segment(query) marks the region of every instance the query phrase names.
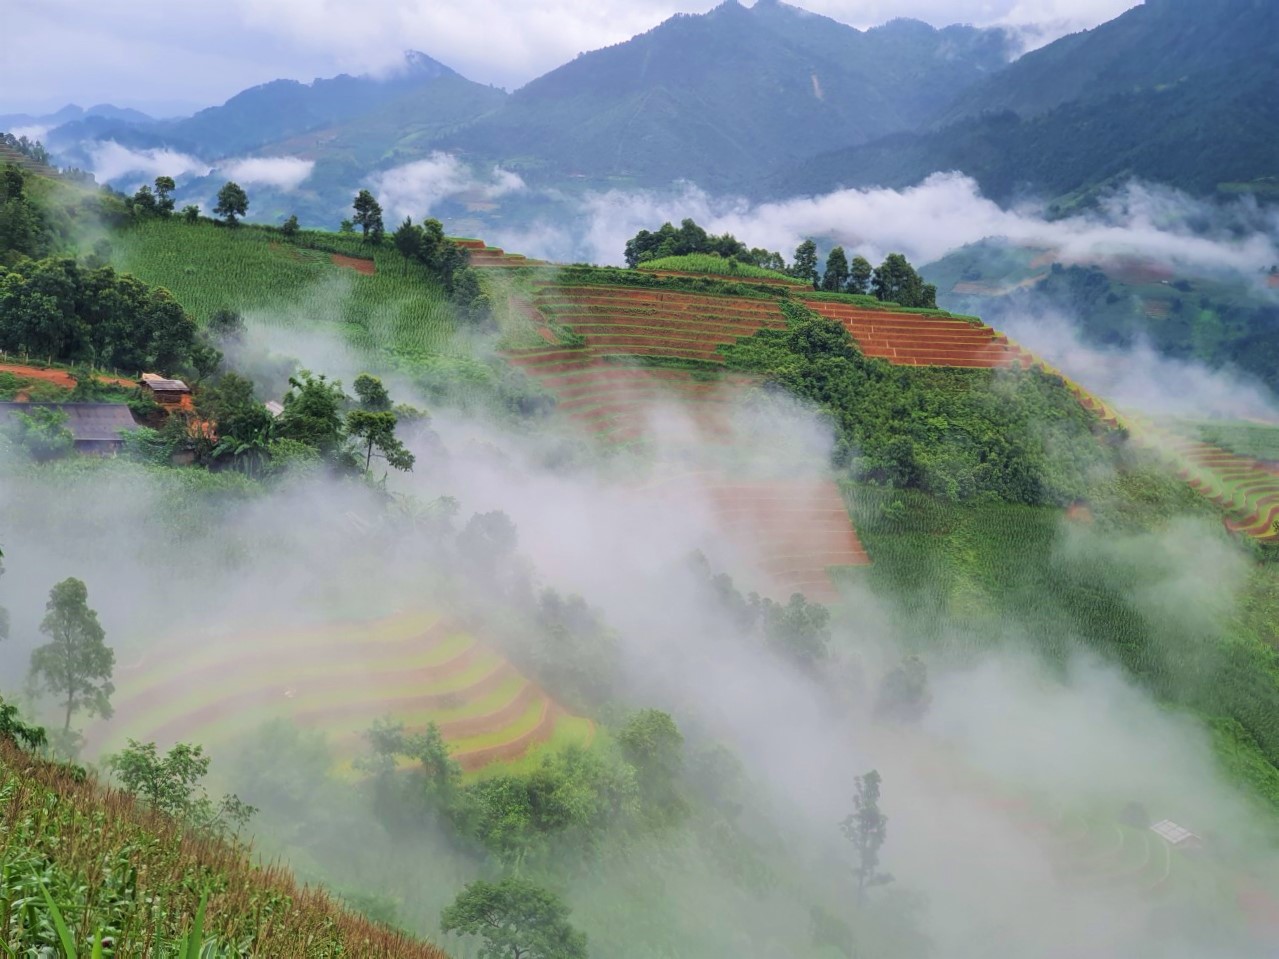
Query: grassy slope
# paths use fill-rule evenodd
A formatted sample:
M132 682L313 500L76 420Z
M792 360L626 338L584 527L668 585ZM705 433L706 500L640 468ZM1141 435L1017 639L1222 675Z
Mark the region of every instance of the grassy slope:
M113 263L148 282L168 288L201 323L218 309L236 309L272 327L323 326L341 334L355 347L380 350L412 361L432 354L461 352L465 347L455 342L452 313L443 291L410 265L387 243L376 249L361 245L358 237L310 231L300 234L296 245L283 241L277 231L246 225L230 229L205 221L192 225L176 219L152 220L125 231L114 239ZM306 248L318 243L357 258L374 260L377 272L371 277L332 263L329 251Z
M40 888L47 890L85 955L95 934L114 938L116 956L135 956L174 946L187 932L202 895L208 895L205 943L253 943L254 955L443 958L442 951L377 926L341 907L321 891L300 887L283 868L256 866L247 852L227 843L186 835L172 821L146 812L128 798L62 766L39 760L0 740L0 943L22 955L52 954L58 940Z
M1137 466L1097 484L1090 498L1090 514L1072 523L1056 509L995 503L952 504L918 493L847 485L845 491L858 531L875 564L842 574L850 581L867 583L876 593L902 600L898 616L904 635L915 635L921 647L960 659L1000 645L1027 645L1063 666L1080 644L1118 665L1167 704L1196 711L1210 722L1224 769L1279 809L1279 659L1269 645L1279 608L1279 564L1248 560L1248 547L1222 540L1212 552L1219 563L1234 551L1242 551L1240 582L1223 586L1204 575L1202 588L1185 587L1186 596L1169 596L1163 585L1207 557L1184 555L1178 517L1195 516L1194 543L1219 528L1213 508L1160 469Z

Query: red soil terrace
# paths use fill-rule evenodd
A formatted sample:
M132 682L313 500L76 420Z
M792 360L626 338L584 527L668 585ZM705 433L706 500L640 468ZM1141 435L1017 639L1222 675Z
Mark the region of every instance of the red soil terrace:
M351 257L335 253L331 255L332 263L337 266L351 269L364 275L374 275L376 271L376 263L370 259Z

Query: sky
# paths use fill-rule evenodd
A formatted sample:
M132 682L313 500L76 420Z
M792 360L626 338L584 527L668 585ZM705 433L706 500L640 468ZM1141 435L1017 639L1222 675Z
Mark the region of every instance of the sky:
M626 40L676 13L705 13L717 0L541 0L532 4L505 0L367 0L359 5L328 0L132 0L2 0L6 42L0 45L0 114L51 111L71 101L86 106L108 102L169 116L220 103L246 87L283 77L304 80L346 72L375 72L397 62L405 49L418 49L477 81L513 89L583 52ZM941 26L957 22L1015 27L1031 47L1108 20L1134 5L1134 0L803 0L800 6L862 28L906 15Z

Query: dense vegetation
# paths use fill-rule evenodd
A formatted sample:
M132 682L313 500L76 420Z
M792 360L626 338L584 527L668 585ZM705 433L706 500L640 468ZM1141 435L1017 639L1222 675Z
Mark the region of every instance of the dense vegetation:
M1093 421L1059 382L1036 371L1022 372L898 367L881 360L865 358L843 325L796 304L783 303L787 330L765 330L722 349L730 368L759 373L798 396L814 403L829 415L837 435L836 461L860 478L928 491L950 500L995 499L1017 503L1069 503L1085 494L1088 473L1106 461L1105 453L1093 434Z

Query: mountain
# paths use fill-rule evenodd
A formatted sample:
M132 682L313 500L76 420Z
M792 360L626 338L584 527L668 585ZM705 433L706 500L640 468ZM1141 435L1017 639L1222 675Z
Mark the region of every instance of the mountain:
M1279 7L1270 0L1149 0L1102 26L1066 37L1011 64L1005 71L960 93L939 119L945 124L986 113L1010 110L1027 119L1068 103L1097 102L1113 97L1185 85L1192 77L1236 70L1254 60L1274 60L1279 52Z
M443 146L473 154L535 176L575 175L656 184L687 178L709 188L731 187L785 162L826 149L906 129L1008 62L1009 38L1002 32L954 26L941 31L915 21L898 21L865 32L773 0L762 0L750 9L730 0L704 15L679 15L624 43L582 55L516 91L502 108L445 141Z
M145 113L134 109L117 107L111 104L99 104L86 109L74 104L69 104L50 114L36 115L26 113L18 114L0 115L0 130L8 131L16 128L29 127L39 127L50 128L92 117L102 118L134 124L144 124L154 122L153 118Z
M381 110L391 108L394 127L414 121L428 125L431 117L440 117L444 130L489 108L506 96L500 91L469 81L445 65L419 52L408 52L401 68L387 77L341 75L305 83L292 80L277 80L245 90L221 105L205 109L188 118L151 124L145 127L113 117L86 117L57 128L50 137L52 147L63 153L83 149L84 142L111 139L136 149L167 147L196 155L207 160L237 156L308 134L353 122L366 131ZM313 148L317 141L314 136L303 144ZM384 140L395 135L392 129Z
M937 171L960 170L976 178L987 195L1004 202L1025 194L1074 199L1131 177L1164 183L1198 194L1248 191L1266 195L1279 194L1279 29L1279 6L1262 0L1153 0L1089 32L1068 37L1031 54L956 99L944 114L953 121L939 128L845 147L789 166L766 180L758 192L772 196L827 191L842 186L907 186ZM1182 55L1191 45L1199 48L1195 55Z

